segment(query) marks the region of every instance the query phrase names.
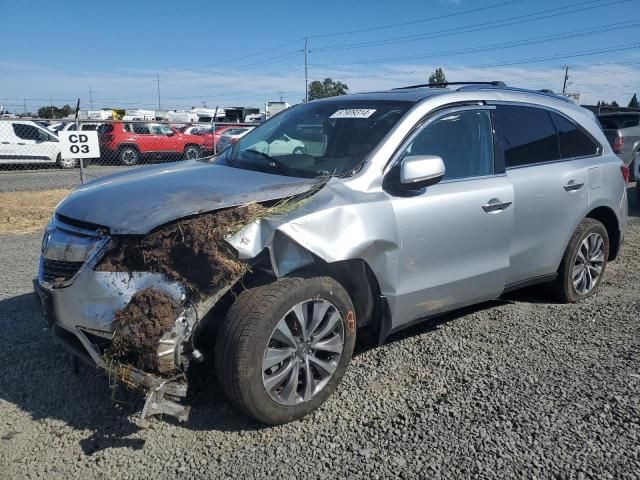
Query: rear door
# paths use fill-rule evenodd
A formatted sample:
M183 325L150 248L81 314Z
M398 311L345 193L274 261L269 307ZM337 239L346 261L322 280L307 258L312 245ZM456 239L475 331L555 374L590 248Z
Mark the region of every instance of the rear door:
M584 150L584 146L576 146L572 141L577 134L575 125L561 114L533 106L505 104L497 106L494 115L498 153L504 156L507 176L514 188L514 218L510 257L510 267L506 282L509 287L555 273L567 244L588 204L588 191L587 164L582 160L586 156L597 154L597 145L591 144L592 151Z
M140 151L143 154L157 152L158 145L150 131L149 124L138 122L128 124L131 132L134 134L135 142L138 146Z
M401 246L398 252L397 276L394 287L396 295L389 299L395 328L412 320L499 296L503 290L509 263L509 251L513 218L513 188L504 174L504 168L494 159L491 107L461 107L443 112L432 118L410 138L395 161L400 162L408 156L423 155L438 155L444 160L446 172L442 182L425 189L422 193L405 197L390 194Z

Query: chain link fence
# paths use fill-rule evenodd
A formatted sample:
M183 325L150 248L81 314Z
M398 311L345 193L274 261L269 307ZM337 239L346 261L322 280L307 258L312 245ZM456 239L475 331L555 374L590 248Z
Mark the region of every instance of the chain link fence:
M67 119L57 120L30 118L1 118L0 123L0 191L13 190L36 190L50 188L71 188L94 178L146 164L190 160L211 156L232 144L259 124L253 123L171 123L166 121L134 120L83 120ZM61 131L97 131L100 148L100 157L82 160L62 157L59 136Z

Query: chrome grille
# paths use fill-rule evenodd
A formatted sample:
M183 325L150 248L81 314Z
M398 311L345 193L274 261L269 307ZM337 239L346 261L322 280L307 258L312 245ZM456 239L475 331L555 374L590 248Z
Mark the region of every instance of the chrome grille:
M58 261L44 258L43 261L42 280L49 283L53 282L56 279L60 278L64 281L71 279L76 274L83 264L83 262Z

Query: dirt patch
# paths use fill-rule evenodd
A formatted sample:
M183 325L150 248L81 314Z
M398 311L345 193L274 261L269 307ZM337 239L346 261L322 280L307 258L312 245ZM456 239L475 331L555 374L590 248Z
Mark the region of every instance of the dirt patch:
M55 207L70 191L66 189L55 189L57 190L12 192L4 192L0 193L0 234L25 234L43 230L51 217Z
M95 269L99 271L120 272L144 271L164 273L173 279L177 280L198 291L206 291L223 286L243 273L247 267L245 263L238 261L225 240L229 236L263 215L269 210L257 203L206 214L180 221L166 226L141 239L135 238L119 239L114 247Z
M152 372L158 371L158 360L157 351L160 338L173 327L180 308L168 295L152 288L148 288L135 294L126 306L116 312L112 325L113 331L113 340L106 354L107 358L116 360L122 364L132 365L142 370Z

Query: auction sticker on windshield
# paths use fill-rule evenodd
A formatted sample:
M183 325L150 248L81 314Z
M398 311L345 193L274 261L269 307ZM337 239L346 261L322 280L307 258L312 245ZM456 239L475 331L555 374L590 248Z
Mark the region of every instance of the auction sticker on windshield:
M375 114L376 109L342 109L344 110L339 110L332 114L329 118L369 118L374 112Z

